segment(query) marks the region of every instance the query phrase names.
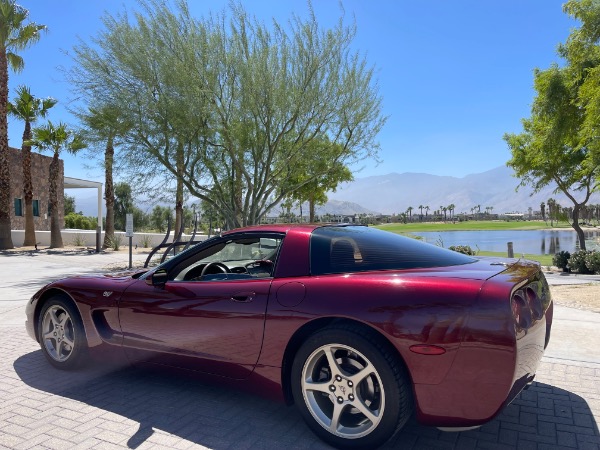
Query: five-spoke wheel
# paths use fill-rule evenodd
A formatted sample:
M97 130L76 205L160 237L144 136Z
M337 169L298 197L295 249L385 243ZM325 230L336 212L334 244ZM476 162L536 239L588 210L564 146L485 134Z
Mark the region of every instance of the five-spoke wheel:
M78 313L69 301L61 297L53 297L46 302L40 312L38 320L39 337L42 350L49 362L57 368L71 369L80 365L83 361L87 345L82 325Z
M310 337L297 353L292 369L292 387L295 400L309 426L322 438L336 447L351 448L374 448L384 443L405 423L412 411L409 388L402 365L388 348L379 346L376 338L366 337L346 329L326 329Z

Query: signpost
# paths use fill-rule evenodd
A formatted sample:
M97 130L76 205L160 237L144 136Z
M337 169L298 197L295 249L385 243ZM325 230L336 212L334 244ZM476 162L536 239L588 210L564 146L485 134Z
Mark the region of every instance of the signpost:
M132 239L134 235L133 226L133 214L129 213L127 214L126 215L126 229L125 236L129 238L129 269L132 269Z

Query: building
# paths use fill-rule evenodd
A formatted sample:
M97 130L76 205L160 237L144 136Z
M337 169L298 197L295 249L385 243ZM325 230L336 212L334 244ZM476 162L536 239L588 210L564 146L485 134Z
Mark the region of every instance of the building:
M31 167L33 191L33 203L34 223L36 231L50 231L49 202L49 167L53 158L31 151ZM23 230L25 226L25 202L23 188L22 153L21 149L9 148L9 157L11 196L13 203L11 210L11 230ZM59 172L57 189L59 218L61 224L64 224L64 162L59 159Z

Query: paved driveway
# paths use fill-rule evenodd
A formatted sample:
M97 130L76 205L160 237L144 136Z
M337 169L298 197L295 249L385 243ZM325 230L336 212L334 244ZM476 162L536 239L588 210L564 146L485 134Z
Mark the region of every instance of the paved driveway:
M0 274L3 286L0 293L0 448L49 448L148 449L152 448L281 449L328 448L307 429L295 409L264 400L250 393L233 391L185 376L122 366L89 369L73 373L58 372L46 363L37 344L26 335L23 326L24 303L41 284L65 274L94 271L111 263L106 255L72 257L30 256L0 256ZM474 432L446 433L412 423L387 447L413 449L447 448L452 449L496 449L517 448L530 449L567 448L600 449L600 363L600 342L594 333L600 326L597 314L557 307L552 341L532 387L520 395L499 417ZM586 331L575 333L583 327Z

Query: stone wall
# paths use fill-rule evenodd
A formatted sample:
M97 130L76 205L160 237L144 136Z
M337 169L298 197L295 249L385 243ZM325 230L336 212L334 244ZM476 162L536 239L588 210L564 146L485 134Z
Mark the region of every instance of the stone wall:
M50 231L50 219L48 215L49 191L49 168L52 158L33 151L31 153L31 166L33 190L33 200L39 200L39 217L34 216L35 231ZM11 180L11 228L14 230L23 230L25 226L25 220L24 213L25 201L23 191L23 178L21 149L9 148L9 164ZM59 160L59 178L57 187L58 197L58 204L60 223L64 225L64 164L62 160ZM22 199L23 216L15 216L14 200L18 198Z

